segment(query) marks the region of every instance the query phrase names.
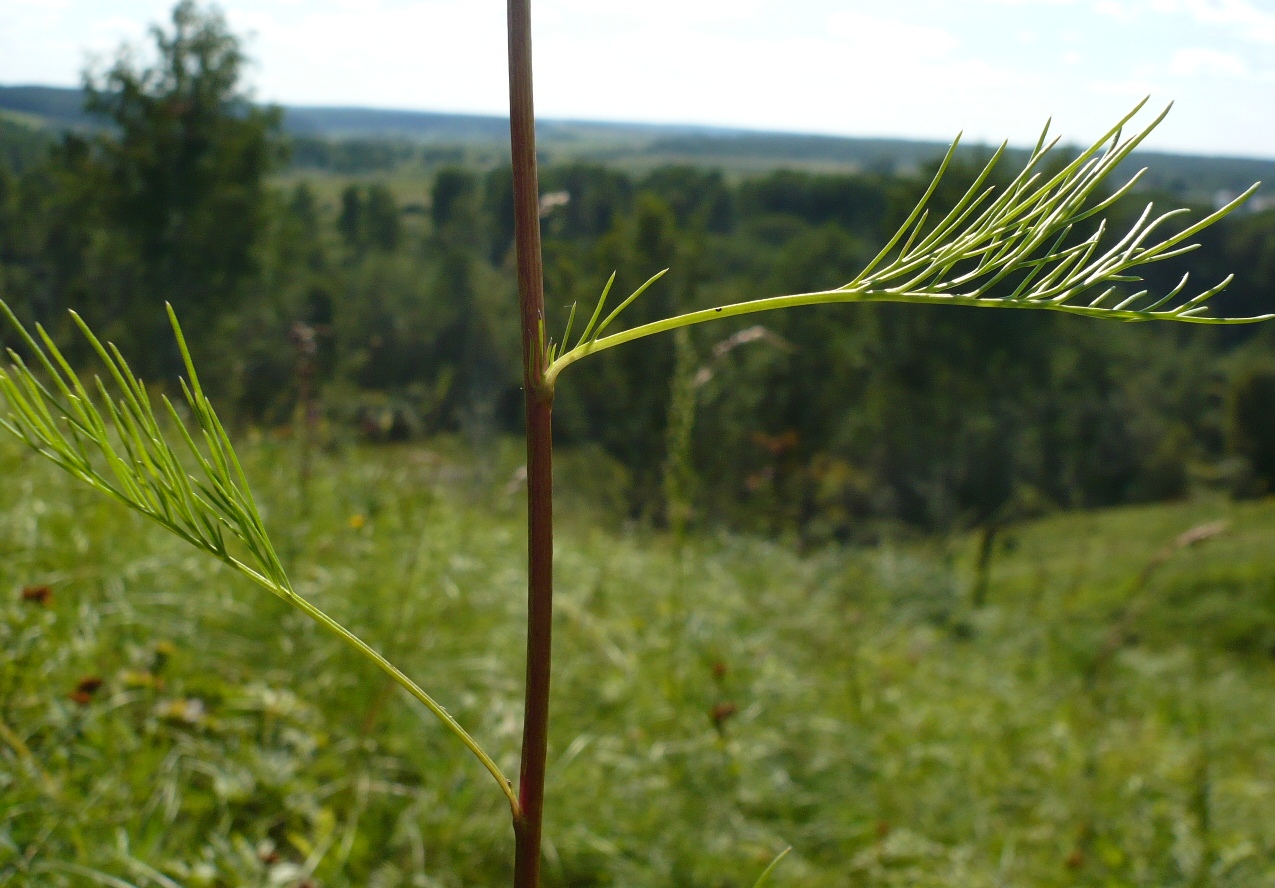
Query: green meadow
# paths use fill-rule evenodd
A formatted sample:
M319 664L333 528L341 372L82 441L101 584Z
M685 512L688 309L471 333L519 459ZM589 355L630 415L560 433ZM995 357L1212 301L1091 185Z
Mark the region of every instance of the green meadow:
M783 847L794 849L772 878L775 886L1211 886L1275 886L1275 503L1214 499L1066 514L1006 529L998 538L983 606L972 605L978 542L974 537L923 537L803 551L782 541L707 531L679 539L616 519L620 510L588 482L607 471L596 455L568 452L560 461L556 646L546 831L546 883L555 886L748 886ZM506 802L466 752L425 712L300 614L5 440L0 464L0 886L324 886L488 886L507 882L511 843ZM385 448L339 447L317 458L308 487L296 475L296 441L242 435L247 469L298 590L393 657L514 773L521 714L525 550L518 447L493 445L478 461L456 440Z

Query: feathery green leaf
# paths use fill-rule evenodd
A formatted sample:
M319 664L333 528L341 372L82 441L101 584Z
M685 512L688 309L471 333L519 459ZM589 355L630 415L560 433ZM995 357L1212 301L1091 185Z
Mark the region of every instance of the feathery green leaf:
M1137 268L1194 250L1189 240L1245 203L1259 187L1259 182L1223 207L1173 234L1158 234L1160 228L1189 211L1178 208L1154 217L1151 203L1126 233L1107 246L1108 223L1100 219L1095 231L1079 243L1066 245L1079 223L1101 213L1130 191L1145 172L1141 169L1108 197L1092 199L1117 166L1164 120L1169 107L1131 136L1123 136L1125 126L1144 108L1145 98L1097 141L1049 176L1040 172L1059 140L1047 142L1048 123L1021 171L1001 190L985 185L1005 152L1002 144L952 209L927 231L928 205L956 154L959 137L952 144L918 203L886 245L853 280L838 289L766 298L692 312L604 336L602 331L656 279L649 281L594 329L592 320L577 346L556 356L544 374L550 388L563 369L587 355L652 335L709 321L798 306L835 303L892 302L999 308L1030 308L1129 321L1162 320L1210 324L1249 323L1273 318L1275 313L1244 318L1208 315L1208 302L1231 282L1232 276L1194 295L1184 296L1187 278L1166 295L1158 296L1145 289L1125 296L1120 285L1140 280ZM593 317L602 313L601 299ZM1107 305L1114 295L1122 301Z
M191 420L187 421L167 397L161 398L186 460L165 438L147 392L113 344L102 343L78 315L72 313L73 320L107 371L108 382L96 377L93 396L45 330L37 326L38 339L25 329L2 299L0 309L35 359L47 384L11 349L9 367L0 367L0 392L9 410L0 423L37 452L85 483L163 526L179 538L210 555L301 610L375 664L437 716L493 776L516 813L519 804L509 782L486 752L436 701L382 655L294 591L269 535L229 436L201 387L185 338L170 305L167 312L187 372L180 384ZM238 541L233 552L227 545L227 539Z

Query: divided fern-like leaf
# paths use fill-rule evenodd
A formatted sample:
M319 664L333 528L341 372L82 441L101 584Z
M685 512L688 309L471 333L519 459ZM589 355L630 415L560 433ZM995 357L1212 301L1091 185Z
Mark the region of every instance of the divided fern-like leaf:
M99 375L89 391L43 327L36 326L37 342L2 301L0 308L40 365L38 377L16 351L10 350L11 367L0 370L0 388L11 411L0 423L35 450L77 478L157 522L182 539L236 569L275 594L288 599L295 594L272 543L227 434L202 389L176 316L168 309L188 378L182 381L185 404L196 429L188 429L175 405L165 396L160 399L193 472L187 468L182 455L166 441L144 383L137 379L113 344L103 344L74 311L73 320L104 365L115 393ZM227 541L235 540L243 546L233 549Z
M1095 199L1099 188L1163 120L1169 108L1132 136L1124 137L1124 128L1146 105L1145 99L1096 142L1049 176L1042 171L1059 141L1048 141L1048 123L1021 171L1002 189L987 184L1007 149L1002 143L954 207L931 225L929 204L956 155L960 139L954 140L922 198L873 260L848 284L831 290L765 298L696 311L601 336L605 328L655 280L649 281L595 328L592 321L576 347L553 355L544 380L551 388L563 369L587 355L659 333L714 320L798 306L835 303L886 302L1042 309L1127 321L1164 320L1211 324L1234 324L1268 320L1275 316L1229 317L1208 315L1209 300L1230 285L1233 275L1193 295L1186 295L1189 274L1165 295L1142 289L1125 295L1119 288L1142 279L1135 273L1140 267L1187 253L1199 247L1189 240L1245 203L1260 186L1259 182L1215 212L1172 234L1155 236L1165 224L1190 212L1179 208L1155 216L1150 202L1134 225L1112 244L1105 219L1077 243L1079 224L1100 214L1130 192L1146 171L1140 171L1105 198ZM601 299L593 316L602 312Z
M0 424L37 452L83 482L154 521L194 547L208 553L302 611L378 667L426 707L475 755L496 781L516 813L519 804L510 783L490 757L438 702L373 648L294 590L269 537L231 440L201 386L183 333L171 306L166 309L187 373L181 384L188 421L166 396L160 399L179 446L173 447L166 439L144 383L135 376L114 344L103 343L74 311L73 320L107 370L107 381L98 376L86 387L45 329L37 324L34 337L1 299L0 309L37 363L36 372L16 350L9 350L10 366L0 368L0 392L9 409Z

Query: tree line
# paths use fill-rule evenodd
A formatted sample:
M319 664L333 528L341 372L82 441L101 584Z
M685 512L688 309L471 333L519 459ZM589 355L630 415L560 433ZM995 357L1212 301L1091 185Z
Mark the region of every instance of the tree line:
M419 195L385 179L348 184L332 200L321 176L284 187L273 175L290 163L357 154L395 162L402 146L291 144L281 136L279 113L248 103L241 82L243 51L221 18L184 1L174 11L171 29L154 31L160 62L140 69L128 54L87 82L87 109L108 125L36 148L22 127L0 126L0 280L5 300L87 363L65 317L72 308L115 342L146 377L170 384L178 364L161 306L173 303L222 406L241 423L287 426L318 403L332 422L379 441L460 432L478 445L521 425L510 170L447 165ZM561 443L590 448L623 469L630 515L653 522L722 521L766 532L795 532L808 542L871 537L904 529L992 526L1049 510L1175 498L1202 484L1255 495L1275 485L1275 379L1268 331L1108 325L1043 313L864 305L813 308L614 350L569 373L557 399ZM735 181L714 170L679 165L639 174L595 164L554 165L543 172L548 332L560 331L573 304L589 308L612 271L623 293L666 266L672 271L627 314L632 325L707 304L841 285L871 258L924 189L929 175L829 175L780 170ZM1201 251L1152 269L1144 286L1167 292L1188 266L1203 281L1238 272L1224 306L1235 313L1268 311L1275 302L1275 211L1237 216L1206 232ZM972 166L949 177L937 204L951 203L975 173Z

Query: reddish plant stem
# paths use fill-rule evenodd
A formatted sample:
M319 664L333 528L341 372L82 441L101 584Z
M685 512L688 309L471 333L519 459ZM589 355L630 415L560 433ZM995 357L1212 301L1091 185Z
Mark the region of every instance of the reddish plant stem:
M530 556L525 709L519 791L520 812L515 821L515 888L538 888L539 874L550 692L552 600L552 537L550 485L551 481L551 402L546 399L528 405L529 552Z
M544 323L543 271L539 216L539 193L533 107L530 0L508 0L510 115L517 262L520 299L526 415L528 506L528 608L525 706L518 810L514 813L515 853L514 888L539 888L551 662L552 592L552 389L544 384L545 356L542 335Z

